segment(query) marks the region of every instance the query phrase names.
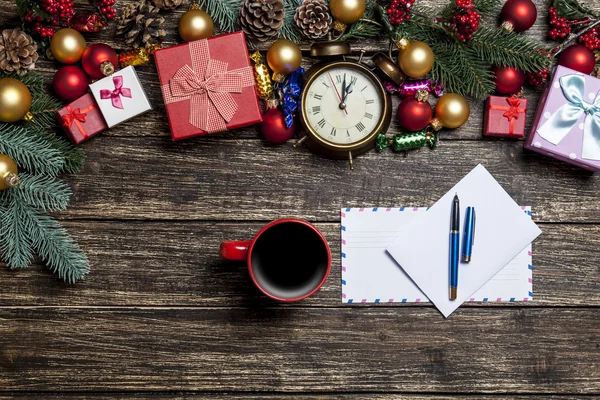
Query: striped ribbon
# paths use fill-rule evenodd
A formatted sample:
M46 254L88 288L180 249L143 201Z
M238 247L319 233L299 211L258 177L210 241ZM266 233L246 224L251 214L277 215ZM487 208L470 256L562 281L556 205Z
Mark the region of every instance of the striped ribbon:
M186 64L177 71L167 84L161 87L165 104L169 104L190 99L189 114L189 123L200 129L212 133L226 131L226 123L232 119L239 106L230 93L241 93L243 87L249 87L255 85L253 71L250 66L228 71L228 63L211 58L207 39L189 43L191 66Z

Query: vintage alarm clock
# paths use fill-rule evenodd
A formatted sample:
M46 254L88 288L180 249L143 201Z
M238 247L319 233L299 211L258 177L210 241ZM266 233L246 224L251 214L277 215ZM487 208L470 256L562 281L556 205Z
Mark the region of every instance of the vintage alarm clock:
M316 152L332 158L347 158L352 166L353 157L373 148L377 134L386 132L391 122L392 106L391 96L387 93L377 73L381 74L399 84L403 82L404 76L395 63L385 55L380 53L373 56L372 60L376 67L372 69L362 62L363 53L357 61L349 60L344 57L351 51L347 43L338 41L315 43L311 48L311 57L337 57L336 59L323 62L311 67L305 75L305 81L301 99L300 116L304 135L298 143L303 143Z

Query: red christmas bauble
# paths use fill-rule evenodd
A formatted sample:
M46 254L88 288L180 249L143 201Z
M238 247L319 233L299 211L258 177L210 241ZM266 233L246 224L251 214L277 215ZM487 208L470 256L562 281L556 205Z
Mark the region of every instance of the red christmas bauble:
M88 77L80 67L73 65L61 67L55 74L53 80L53 89L58 98L64 101L70 102L75 100L82 96L86 93L88 86Z
M269 142L276 144L284 143L292 137L295 131L296 124L295 120L288 129L285 124L283 112L280 108L269 108L263 115L263 121L260 127L263 137Z
M535 23L537 16L537 10L535 4L530 0L508 0L502 8L500 15L501 21L510 23L515 32L522 32L528 30Z
M414 97L406 97L399 105L397 113L397 119L403 127L411 131L418 131L424 129L430 122L432 118L432 107L428 101L419 101Z
M583 45L575 44L566 48L560 55L558 64L585 74L589 74L593 71L595 64L595 58L593 52Z
M515 68L509 67L495 67L492 71L495 76L496 92L500 94L510 95L518 92L524 84L526 76L523 72Z
M86 73L91 77L95 79L99 79L111 74L115 71L118 65L118 59L116 51L106 44L99 43L88 46L86 50L84 51L81 59L82 65Z

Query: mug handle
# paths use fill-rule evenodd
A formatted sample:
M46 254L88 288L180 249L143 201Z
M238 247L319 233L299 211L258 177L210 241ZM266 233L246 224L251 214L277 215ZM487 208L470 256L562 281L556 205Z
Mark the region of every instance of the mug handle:
M230 241L221 243L220 250L220 256L226 260L235 261L246 261L248 257L248 251L252 241Z

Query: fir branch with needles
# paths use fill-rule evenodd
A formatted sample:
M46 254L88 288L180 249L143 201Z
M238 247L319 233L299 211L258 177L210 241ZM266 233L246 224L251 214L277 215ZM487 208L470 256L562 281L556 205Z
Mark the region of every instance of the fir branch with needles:
M369 0L367 0L365 12L360 20L350 26L346 32L341 36L340 40L360 39L374 37L381 34L383 31L383 26L375 20L380 13L376 8L380 6Z
M32 122L0 123L0 153L8 155L16 162L19 168L20 185L0 191L0 256L10 269L28 267L36 253L41 256L51 270L60 278L70 283L75 283L89 272L89 261L77 244L61 225L46 213L65 210L71 196L71 190L69 186L56 178L62 172L77 172L83 164L83 152L52 132L56 129L55 113L62 103L45 91L42 75L32 72L22 77L10 76L23 82L29 87L32 98L31 113L35 116ZM8 76L0 73L0 78Z
M600 12L595 12L589 7L583 3L577 0L554 0L552 4L556 11L558 17L563 17L567 19L582 19L587 18L600 19Z
M234 32L235 30L240 9L242 5L242 0L198 0L198 3L203 10L210 15L213 21L219 30L224 33Z
M294 17L297 8L301 6L303 0L285 0L285 16L284 23L279 33L279 38L287 39L292 41L296 43L299 43L301 39L301 34L296 24Z

